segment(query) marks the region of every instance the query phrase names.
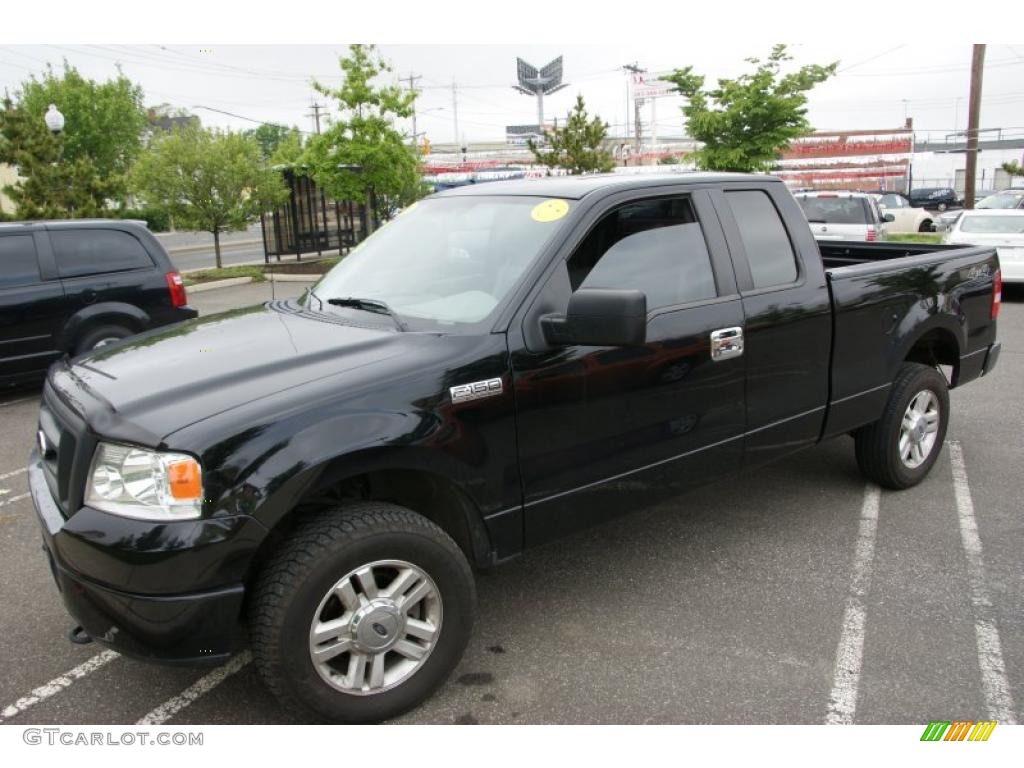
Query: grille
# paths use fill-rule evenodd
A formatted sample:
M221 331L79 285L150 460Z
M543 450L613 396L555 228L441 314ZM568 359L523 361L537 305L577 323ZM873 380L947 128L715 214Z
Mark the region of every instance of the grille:
M48 382L44 390L39 416L39 428L44 434L49 445L55 447L49 457L43 457L43 471L51 494L66 519L81 507L85 480L96 440L89 435L85 420L61 401Z

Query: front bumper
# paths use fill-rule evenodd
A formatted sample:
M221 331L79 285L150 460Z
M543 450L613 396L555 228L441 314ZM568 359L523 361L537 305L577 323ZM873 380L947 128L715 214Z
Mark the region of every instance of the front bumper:
M129 656L167 663L216 663L224 660L245 643L241 619L245 591L242 579L265 529L249 516L164 523L126 519L84 507L66 519L50 494L37 450L32 452L28 469L30 491L42 531L44 549L56 583L69 613L95 640Z

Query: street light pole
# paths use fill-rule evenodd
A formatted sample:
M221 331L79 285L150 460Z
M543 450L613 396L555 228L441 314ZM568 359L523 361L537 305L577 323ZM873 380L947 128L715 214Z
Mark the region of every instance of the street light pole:
M57 108L55 104L50 104L47 111L44 116L44 122L56 141L58 150L57 161L53 164L55 165L63 161L63 148L64 144L60 137L65 125L65 119L63 115ZM65 209L69 217L71 217L71 212L65 202ZM61 185L62 191L65 187Z

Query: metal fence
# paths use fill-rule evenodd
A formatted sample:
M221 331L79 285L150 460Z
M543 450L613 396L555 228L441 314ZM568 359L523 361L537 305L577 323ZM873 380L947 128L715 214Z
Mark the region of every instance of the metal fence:
M299 259L305 254L322 254L326 251L341 251L352 247L361 239L365 229L361 207L350 201L338 201L328 198L312 179L288 169L283 174L290 196L279 208L261 213L265 260L293 254Z

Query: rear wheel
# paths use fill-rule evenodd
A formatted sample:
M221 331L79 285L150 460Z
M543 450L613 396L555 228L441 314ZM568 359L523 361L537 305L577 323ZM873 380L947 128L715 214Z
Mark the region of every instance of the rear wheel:
M298 527L263 571L255 588L251 619L251 638L256 664L266 684L282 703L305 719L339 722L373 722L396 716L424 701L447 677L461 657L470 636L475 610L475 590L472 572L463 552L444 531L418 514L397 505L367 501L312 519Z
M111 324L96 327L86 331L75 346L74 354L79 355L122 339L132 335L135 331L122 325Z
M905 363L898 373L881 419L855 433L857 461L862 473L869 479L886 488L903 489L916 485L927 475L937 458L947 430L949 406L948 390L944 376L933 367L917 363Z
M932 220L926 219L921 224L919 228L919 232L923 233L934 232L935 228Z

